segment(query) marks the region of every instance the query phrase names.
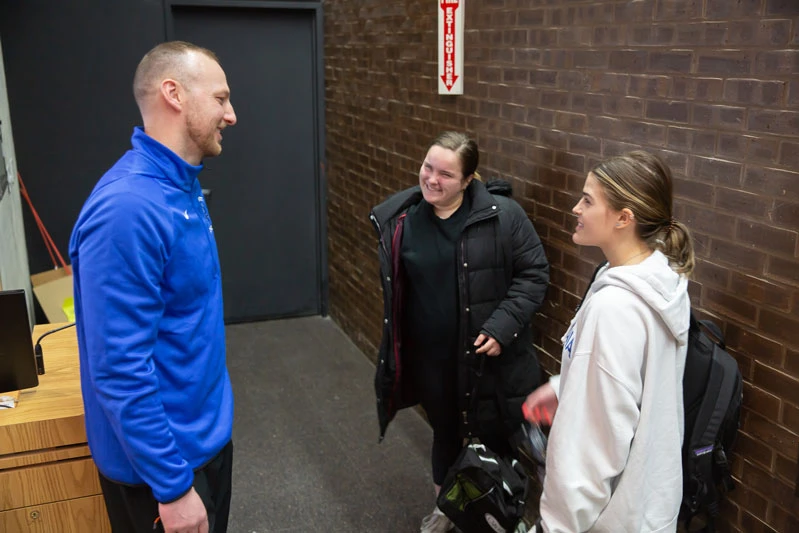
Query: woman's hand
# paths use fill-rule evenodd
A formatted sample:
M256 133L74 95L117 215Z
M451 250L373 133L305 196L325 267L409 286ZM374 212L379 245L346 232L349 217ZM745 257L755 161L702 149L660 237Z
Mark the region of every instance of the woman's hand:
M548 381L547 383L539 387L529 395L522 406L522 410L524 415L527 420L533 423L551 425L553 419L558 405L558 400L554 389Z
M474 342L474 346L480 346L476 351L477 354L481 354L485 353L489 356L499 356L502 350L501 344L493 338L481 333Z

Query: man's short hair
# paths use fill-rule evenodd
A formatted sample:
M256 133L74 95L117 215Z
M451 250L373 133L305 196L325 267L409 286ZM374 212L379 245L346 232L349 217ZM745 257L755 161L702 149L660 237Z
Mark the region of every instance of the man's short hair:
M157 89L159 83L166 77L170 77L184 84L188 82L189 73L186 67L186 56L192 52L202 54L219 63L219 59L212 51L185 41L171 41L157 45L142 58L135 72L133 83L133 91L135 99L140 108L146 97Z

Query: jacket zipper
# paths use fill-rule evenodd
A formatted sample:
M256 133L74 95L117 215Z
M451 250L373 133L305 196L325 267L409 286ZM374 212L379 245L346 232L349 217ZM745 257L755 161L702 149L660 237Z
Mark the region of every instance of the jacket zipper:
M466 222L464 229L459 241L460 249L458 271L459 291L461 298L460 307L460 311L462 318L461 323L461 339L463 339L459 350L464 350L464 344L468 344L468 325L469 317L465 310L468 305L468 296L467 292L468 288L466 267L462 266L467 263L465 252L465 240L464 235L468 227L475 224L497 216L498 213L495 208L490 211L471 220ZM467 409L461 412L463 426L465 427L469 438L472 436L468 418L470 408L473 402L476 402L476 398L469 398L470 393L467 389Z
M214 257L214 276L220 275L220 269L218 257L218 251L213 233L213 223L210 217L210 212L206 203L202 191L199 187L199 182L197 182L198 188L193 186L189 194L189 201L192 208L202 222L204 227L204 231L211 251Z

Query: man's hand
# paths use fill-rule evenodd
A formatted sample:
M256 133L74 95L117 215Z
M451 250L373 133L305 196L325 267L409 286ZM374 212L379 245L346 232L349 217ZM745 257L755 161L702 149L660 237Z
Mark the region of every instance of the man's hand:
M189 492L176 501L167 504L159 503L159 511L161 520L165 533L209 533L209 528L207 514L205 507L201 499L193 487L192 487Z
M502 350L501 344L493 338L481 333L474 342L474 346L480 346L476 351L477 354L481 354L485 353L489 356L499 356Z

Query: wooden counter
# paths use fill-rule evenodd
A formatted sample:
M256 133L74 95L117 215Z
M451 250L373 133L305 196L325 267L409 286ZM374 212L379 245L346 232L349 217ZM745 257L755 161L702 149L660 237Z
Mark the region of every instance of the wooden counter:
M39 387L21 391L16 408L0 410L0 533L111 533L96 469L91 457L86 439L79 373L79 361L75 327L47 336L42 342L46 374L39 377ZM57 328L61 324L46 324L34 327L33 342L44 332Z

